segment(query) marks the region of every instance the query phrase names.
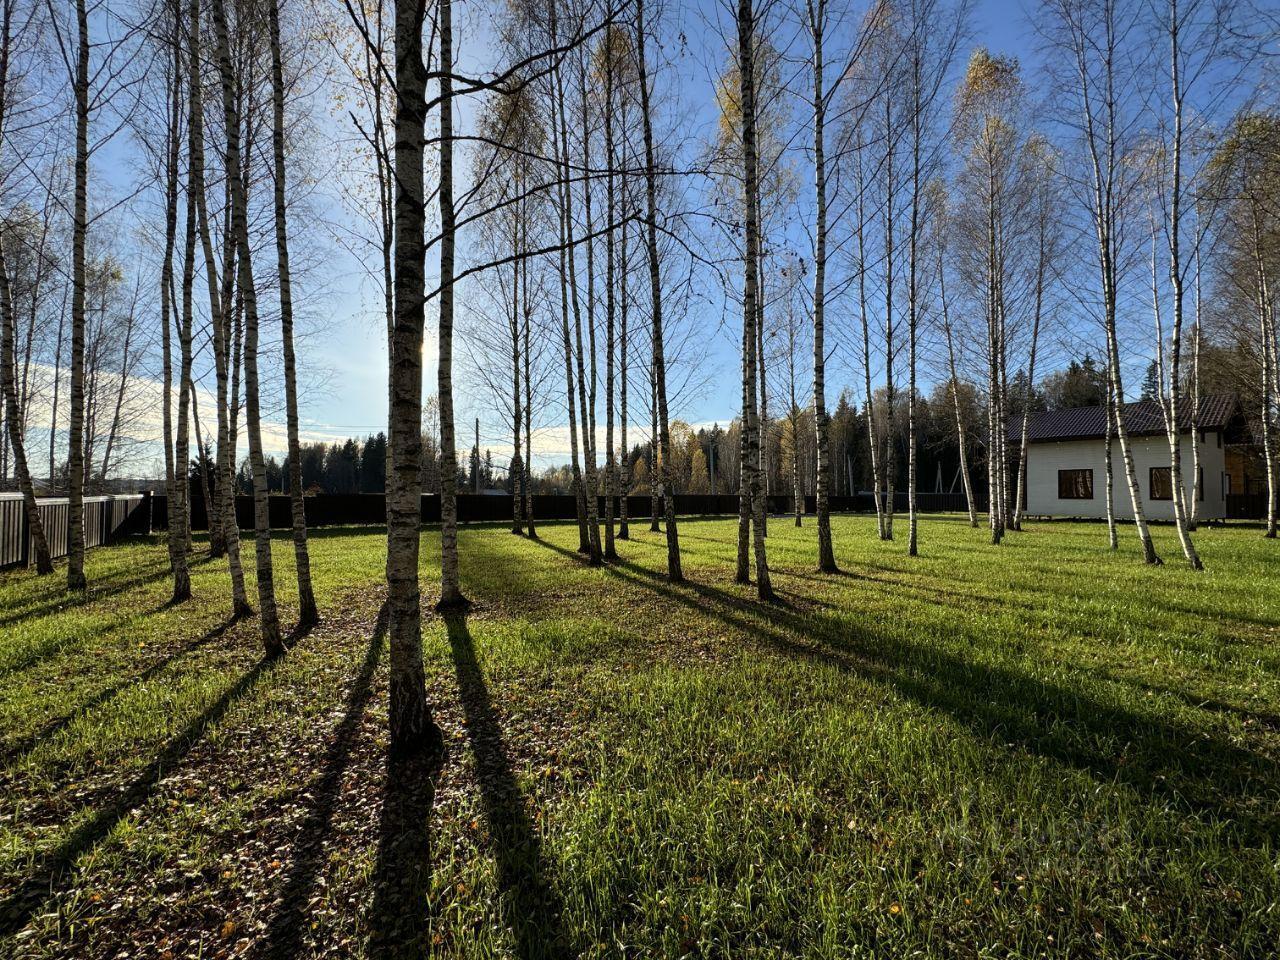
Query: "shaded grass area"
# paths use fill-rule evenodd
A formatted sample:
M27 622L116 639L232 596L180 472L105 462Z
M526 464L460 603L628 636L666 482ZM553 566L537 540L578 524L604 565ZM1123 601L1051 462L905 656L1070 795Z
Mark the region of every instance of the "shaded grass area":
M638 528L610 567L582 566L573 525L544 525L535 543L493 527L463 529L463 580L476 605L468 616L424 621L429 692L450 747L438 764L386 758L385 623L380 615L385 539L376 528L324 530L313 537L313 570L325 621L278 661L262 659L254 621L230 623L225 566L213 560L193 568L194 602L170 608L163 542L139 542L90 553L90 591L78 597L24 573L0 577L0 956L759 957L939 956L1268 957L1280 940L1280 556L1255 530L1202 529L1197 540L1209 572L1143 567L1135 541L1111 555L1097 524L1037 524L995 549L958 518L922 520L920 558L875 539L870 519L835 518L838 576L814 573L814 529L770 524L769 551L780 603L763 606L732 580L736 527L730 519L683 523L687 585L667 584L663 538ZM295 616L290 548L274 543L284 618ZM423 537L425 607L438 572L438 535ZM1158 544L1171 556L1177 547L1166 529Z

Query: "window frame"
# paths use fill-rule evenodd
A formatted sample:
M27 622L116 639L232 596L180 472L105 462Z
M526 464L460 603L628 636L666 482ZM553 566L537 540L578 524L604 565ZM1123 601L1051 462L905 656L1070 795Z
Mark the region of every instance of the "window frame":
M1171 502L1173 498L1172 467L1168 466L1153 466L1149 468L1148 491L1148 499L1152 502ZM1156 491L1156 484L1155 477L1158 471L1163 472L1166 476L1165 482L1168 492L1167 496L1157 496Z
M1058 469L1058 499L1065 501L1091 501L1096 499L1092 468ZM1088 496L1076 495L1067 491L1075 489L1075 483L1071 482L1064 486L1064 479L1065 475L1084 475L1087 479Z

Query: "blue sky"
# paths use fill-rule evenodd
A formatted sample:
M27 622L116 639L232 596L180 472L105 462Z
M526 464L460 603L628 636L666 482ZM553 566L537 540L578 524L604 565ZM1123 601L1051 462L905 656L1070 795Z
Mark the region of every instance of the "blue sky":
M386 417L385 382L386 359L385 339L372 293L361 289L358 269L339 255L327 272L334 295L324 303L329 318L322 335L312 338L305 347L308 360L332 372L325 390L314 390L305 398L303 414L313 436L361 434L385 428ZM714 18L725 15L714 4L678 7L674 13L690 43L672 68L678 72L680 106L694 122L710 124L714 117L710 81L711 71L718 58L719 40L715 37ZM702 364L712 384L693 395L686 407L672 413L692 422L727 421L739 412L736 339L730 330L718 330L706 340L710 345ZM971 47L982 44L997 52L1016 55L1023 61L1031 81L1038 60L1031 32L1019 7L996 0L980 0L972 16L972 39L960 57L961 65ZM467 425L464 435L470 439L473 416L480 416L482 438L490 438L496 447L502 444L500 423L486 403L464 387L458 392L459 422ZM468 67L491 66L487 59L489 27L472 9L463 38L462 57ZM434 387L435 341L432 329L427 348L427 393ZM849 377L838 376L828 385L832 399ZM545 461L562 458L549 441ZM475 108L463 108L463 124L467 123ZM673 38L667 44L668 53L676 47ZM429 313L429 325L434 327L434 316Z
M300 400L304 439L331 440L383 431L386 424L386 345L379 291L366 282L360 265L336 243L326 242L313 272L294 278L300 305L300 354L306 388ZM738 414L740 390L735 309L709 275L698 278L688 319L671 319L675 353L672 415L694 423L727 422ZM716 120L712 81L727 59L721 36L728 35L728 8L711 0L670 6L660 50L651 50L651 58L661 55L666 65L658 83L668 130L693 145L710 137ZM997 0L977 0L970 19L970 35L957 57L956 72L962 69L971 48L981 45L1020 58L1028 85L1036 91L1038 61L1035 38L1020 7ZM510 447L492 398L464 378L456 390L460 443L469 447L474 417L480 417L482 445L493 447L495 463L504 464ZM495 67L490 51L491 19L502 7L487 0L461 4L461 69L477 73ZM536 417L539 467L568 460L563 402L540 405ZM837 310L833 323L847 326L830 337L836 349L828 374L828 402L860 379L848 349L839 345L841 337L852 339L852 317ZM123 192L132 178L135 146L122 136L96 159L97 171ZM320 132L338 146L351 135L347 120L318 99L315 110ZM464 338L475 310L486 300L468 283L460 291L458 324ZM264 409L266 446L277 453L284 449L283 414L279 409ZM435 392L435 314L429 305L424 395ZM313 211L330 220L339 208L323 175L311 201ZM633 400L633 442L647 437L647 410ZM324 235L327 228L295 214L290 233ZM460 105L460 131L470 128L480 101L477 97ZM264 349L271 350L274 337L272 302L264 306ZM793 227L787 232L792 247L808 249L804 232ZM705 185L689 186L693 204L704 204L709 193ZM141 220L157 215L150 203L140 203L133 214ZM646 387L638 370L631 389L636 400ZM807 184L800 184L800 209L807 211L810 193ZM464 234L459 267L466 267L470 251ZM469 161L460 149L460 171L469 171ZM794 162L801 171L806 162L798 153ZM931 370L921 369L926 391ZM807 401L807 377L799 401Z

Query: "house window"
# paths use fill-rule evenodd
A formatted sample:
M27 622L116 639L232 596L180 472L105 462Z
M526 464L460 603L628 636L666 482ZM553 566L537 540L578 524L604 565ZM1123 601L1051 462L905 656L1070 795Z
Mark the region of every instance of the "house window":
M1090 500L1094 498L1093 487L1093 471L1090 469L1058 470L1058 499L1063 500Z
M1171 467L1151 467L1150 471L1149 488L1149 498L1154 501L1168 501L1172 499Z

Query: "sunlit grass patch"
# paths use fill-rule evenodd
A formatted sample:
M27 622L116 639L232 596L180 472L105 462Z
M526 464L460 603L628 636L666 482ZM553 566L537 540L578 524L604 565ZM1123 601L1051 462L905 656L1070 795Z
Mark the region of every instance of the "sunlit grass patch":
M407 844L389 843L385 800L386 652L378 622L386 539L378 529L319 530L311 543L323 623L279 661L263 661L253 620L229 624L225 561L198 563L192 603L169 607L164 544L149 540L90 552L88 594L68 598L59 580L8 572L0 582L0 956L366 956L371 933L417 929L423 953L441 956L932 956L1267 957L1280 937L1280 570L1274 546L1252 529L1202 529L1197 535L1207 572L1180 567L1171 530L1156 529L1166 567L1146 568L1131 535L1111 554L1101 524L1034 524L996 549L959 517L924 519L918 559L875 539L870 518L834 519L839 575L816 574L813 527L771 522L768 552L781 602L764 606L732 579L736 520L682 522L687 585L666 582L664 540L638 523L615 564L590 569L576 556L576 526L544 524L535 543L495 525L462 530L462 580L476 607L466 619L423 621L428 689L449 753L398 809L425 828ZM420 916L390 914L379 884L406 873L417 877ZM291 543L274 542L283 617L295 616ZM424 610L437 586L438 534L423 533Z

